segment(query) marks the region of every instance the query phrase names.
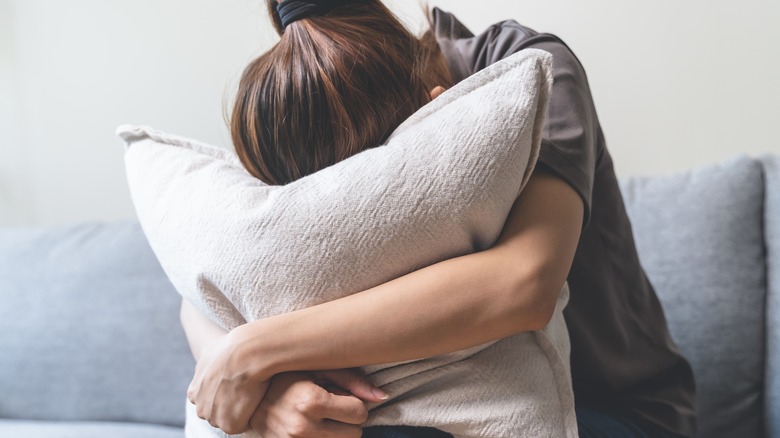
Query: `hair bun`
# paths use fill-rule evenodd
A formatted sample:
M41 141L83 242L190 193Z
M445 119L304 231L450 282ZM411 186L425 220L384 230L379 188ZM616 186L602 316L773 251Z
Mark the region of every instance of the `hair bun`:
M302 19L325 14L340 6L352 3L365 3L369 0L285 0L281 2L274 1L275 7L280 19L282 29L286 28L289 24Z

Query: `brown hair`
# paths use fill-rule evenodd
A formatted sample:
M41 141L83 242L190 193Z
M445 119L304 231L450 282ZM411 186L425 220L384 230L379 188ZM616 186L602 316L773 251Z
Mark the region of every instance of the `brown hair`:
M250 63L243 73L230 120L231 136L240 160L251 174L269 184L285 184L324 168L366 149L380 145L401 122L430 100L429 91L438 85L450 87L452 80L445 61L430 30L420 38L414 37L380 0L369 0L340 6L324 15L306 18L292 23L284 30L271 1L269 9L281 38L273 48Z

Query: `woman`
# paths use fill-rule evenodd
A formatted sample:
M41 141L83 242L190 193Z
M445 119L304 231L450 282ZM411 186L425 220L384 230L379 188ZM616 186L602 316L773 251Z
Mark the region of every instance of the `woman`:
M546 325L562 284L568 279L571 297L566 316L572 342L572 371L581 437L637 437L692 436L695 426L692 371L670 338L660 304L638 261L630 226L582 67L565 44L553 35L537 33L512 21L500 23L475 37L451 15L434 9L432 31L417 40L376 0L326 2L287 0L270 9L281 38L279 45L246 68L231 122L233 138L238 153L249 172L269 183L286 183L380 143L400 122L448 86L528 46L552 52L555 76L545 137L536 170L511 211L499 241L489 250L441 262L358 294L318 306L250 323L226 335L184 303L181 317L199 365L188 395L207 420L229 432L242 432L251 426L265 437L286 436L359 437L366 414L362 401L380 401L384 396L347 368L373 363L393 362L451 352ZM433 429L366 429L364 436L439 436ZM341 370L305 373L300 370Z

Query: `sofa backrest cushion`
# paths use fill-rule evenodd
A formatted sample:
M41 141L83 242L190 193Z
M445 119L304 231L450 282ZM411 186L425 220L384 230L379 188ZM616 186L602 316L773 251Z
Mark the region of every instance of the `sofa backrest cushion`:
M184 421L185 394L195 366L178 319L181 299L165 276L136 221L108 224L85 224L36 230L0 229L0 277L3 281L0 307L0 417L48 420L96 420L141 422L182 426Z
M693 366L697 385L698 437L762 437L764 346L764 305L766 294L766 268L763 241L763 181L761 163L745 155L718 164L698 168L674 175L631 178L620 183L632 224L641 261L663 304L673 337Z
M767 315L767 350L765 395L766 405L764 410L767 433L768 438L780 438L780 155L766 155L761 157L764 168L765 188L765 209L764 214L768 272L768 291L766 311Z

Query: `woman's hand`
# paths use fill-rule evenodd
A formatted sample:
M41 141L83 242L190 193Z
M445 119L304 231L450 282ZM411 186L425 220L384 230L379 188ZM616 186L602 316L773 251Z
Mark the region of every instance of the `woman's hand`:
M367 379L353 369L316 372L294 372L279 374L273 378L267 393L250 422L253 429L265 438L316 438L358 438L363 434L360 426L368 417L368 410L363 402L380 402L388 397L369 383Z
M273 378L267 393L258 407L251 415L250 425L265 437L343 437L360 436L360 426L367 417L367 409L360 400L367 402L381 402L387 398L386 394L372 385L366 377L354 369L286 373ZM217 360L230 358L241 363L237 348L241 341L236 330L228 340L228 333L205 317L191 304L184 299L182 305L181 318L183 327L198 365L187 397L195 404L198 415L225 431L234 431L247 427L244 421L231 417L221 420L209 413L216 411L213 400L210 409L206 409L205 402L195 403L197 397L206 399L205 390L195 390L196 385L201 385L208 375L221 366L231 365ZM265 388L261 386L254 394L261 398Z
M228 434L237 434L245 432L250 429L250 419L256 410L268 387L268 382L250 376L247 372L247 365L237 353L242 340L238 332L234 330L216 340L201 350L193 379L187 391L187 397L196 407L197 415Z

